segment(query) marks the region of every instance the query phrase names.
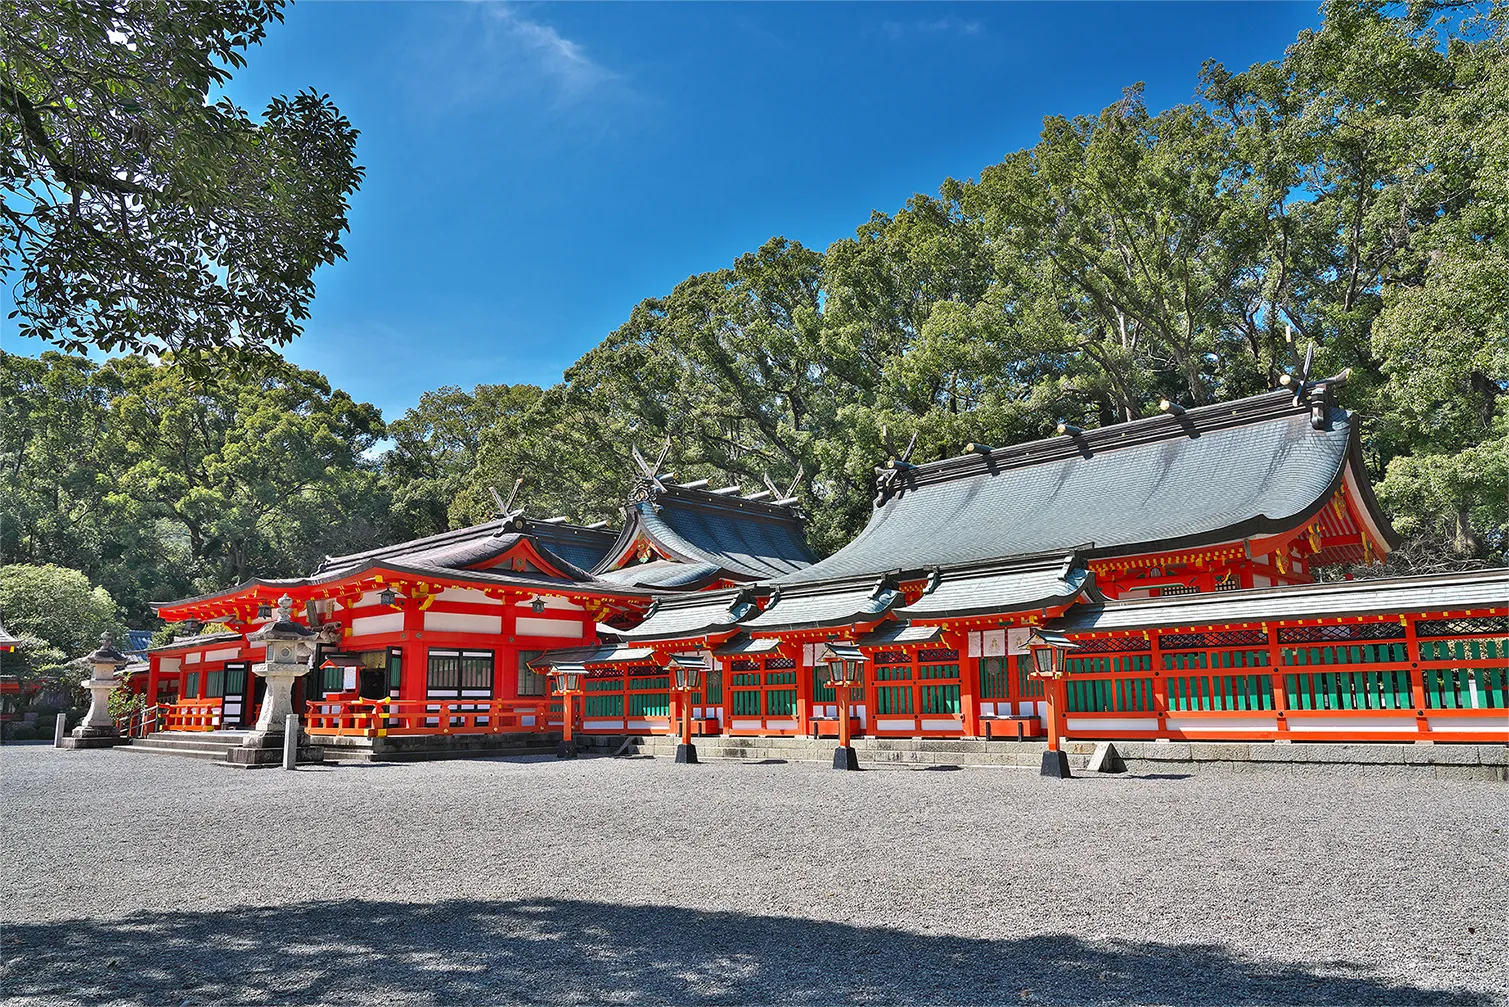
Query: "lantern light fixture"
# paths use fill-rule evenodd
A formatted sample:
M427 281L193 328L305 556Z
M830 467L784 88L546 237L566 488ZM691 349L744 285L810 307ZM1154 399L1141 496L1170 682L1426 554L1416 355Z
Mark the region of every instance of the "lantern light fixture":
M1079 647L1062 633L1037 627L1024 642L1031 655L1036 676L1043 679L1048 703L1047 715L1049 736L1047 749L1043 754L1041 775L1062 779L1072 777L1067 756L1060 743L1060 729L1064 701L1062 680L1064 676L1068 651Z
M700 688L702 675L706 668L703 658L698 656L673 655L670 660L670 667L674 674L676 681L676 689L685 691L694 691Z
M385 606L394 606L396 602L396 594L391 587L385 587L379 595L379 602Z
M1039 628L1034 630L1025 643L1032 655L1035 671L1040 677L1063 677L1068 650L1078 649L1078 644L1072 642L1062 633Z
M829 676L829 683L834 692L839 742L834 754L833 767L839 770L855 771L859 769L857 756L851 742L850 729L850 690L862 686L865 655L856 645L832 642L826 645L818 660L827 665Z
M575 758L577 754L576 745L572 737L574 716L572 697L579 691L586 669L584 665L563 663L546 666L546 673L551 677L556 693L562 700L562 737L557 746L557 758Z
M546 607L546 602L544 598L536 594L530 602L530 608L533 613L537 615L543 613Z
M866 658L857 646L839 643L829 643L820 659L828 666L830 684L836 687L852 687L861 684L863 679L863 668Z
M551 667L549 672L555 683L556 691L563 695L577 692L586 669L580 664L562 664Z
M272 615L272 608L268 602L262 600L257 610L257 618L264 621L270 619Z
M190 618L183 623L183 630L190 636L196 636L200 634L203 628L203 624L198 619Z
M681 737L676 751L675 762L679 764L697 764L699 760L695 746L692 741L692 721L693 693L701 687L703 673L708 669L705 660L700 654L687 655L672 655L667 663L668 669L673 673L677 690L681 692L680 701Z

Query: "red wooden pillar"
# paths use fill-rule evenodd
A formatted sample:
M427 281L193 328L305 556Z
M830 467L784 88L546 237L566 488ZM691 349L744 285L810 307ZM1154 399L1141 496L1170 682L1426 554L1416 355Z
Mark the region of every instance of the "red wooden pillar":
M423 700L427 697L428 666L426 648L422 638L424 615L415 602L407 599L402 602L403 630L401 637L402 662L400 696L404 700Z
M1065 679L1060 677L1050 677L1045 682L1044 694L1047 707L1048 752L1057 752L1061 750L1061 744L1064 732Z
M1153 687L1154 711L1157 717L1157 736L1164 737L1168 736L1167 717L1169 707L1167 674L1162 657L1157 628L1146 631L1150 646L1150 669L1153 675Z
M811 666L804 665L803 661L806 648L804 644L790 645L783 644L780 650L782 655L795 660L797 671L796 696L797 736L806 736L811 732L812 708L815 701L814 683L817 673L816 657Z
M1401 616L1400 620L1404 627L1405 635L1406 657L1409 663L1409 673L1412 699L1416 710L1416 730L1421 735L1427 735L1430 730L1429 721L1425 715L1427 698L1424 683L1424 673L1421 668L1420 659L1421 655L1416 630L1416 622L1419 616L1407 617Z
M960 697L962 732L965 737L975 737L979 735L979 688L984 656L970 657L968 650L968 632L951 629L943 634L944 645L959 652L960 684ZM983 643L981 649L983 656Z
M149 655L149 669L145 689L145 705L149 707L157 704L158 684L160 676L160 655Z

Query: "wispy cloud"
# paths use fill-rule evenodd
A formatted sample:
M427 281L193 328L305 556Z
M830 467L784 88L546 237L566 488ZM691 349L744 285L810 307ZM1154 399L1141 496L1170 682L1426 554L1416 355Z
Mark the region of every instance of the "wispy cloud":
M962 19L951 16L930 20L902 21L884 21L880 27L890 38L897 39L913 36L938 35L977 36L983 33L983 26L979 21Z
M593 60L579 43L563 36L552 26L524 16L512 5L499 3L484 7L490 27L488 42L504 58L513 58L547 78L556 86L558 100L565 102L580 100L605 87L623 83L621 76Z
M450 100L467 105L478 101L526 103L538 109L557 113L580 112L594 105L636 97L628 78L595 58L581 42L568 37L528 7L507 3L475 3L451 8L461 15L450 20L450 38L428 56L447 82Z

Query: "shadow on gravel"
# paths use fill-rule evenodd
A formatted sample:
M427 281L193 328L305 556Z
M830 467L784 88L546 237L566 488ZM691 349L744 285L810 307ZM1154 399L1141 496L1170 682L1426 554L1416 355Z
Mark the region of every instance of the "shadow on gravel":
M5 996L21 1000L168 1003L330 1003L613 1002L990 1003L1413 1004L1476 1005L1492 1002L1486 994L1426 990L1367 978L1352 963L1325 963L1321 970L1235 958L1216 945L1180 946L1131 941L1089 942L1060 935L1000 940L925 935L793 918L551 900L492 902L460 900L431 905L352 900L291 906L5 926Z

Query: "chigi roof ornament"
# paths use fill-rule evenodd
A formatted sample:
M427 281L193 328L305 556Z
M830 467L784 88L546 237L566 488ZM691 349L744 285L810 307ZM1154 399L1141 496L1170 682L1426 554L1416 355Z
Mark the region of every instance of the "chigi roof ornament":
M631 455L641 472L641 478L637 479L629 494L629 502L634 503L652 499L656 495L664 492L665 488L660 471L669 453L672 442L668 435L666 441L653 464L647 461L636 445L631 446Z
M910 461L917 439L917 434L914 430L905 450L898 452L888 426L882 426L882 440L891 456L883 467L877 470L877 495L874 502L875 507L882 506L896 490L896 485L901 473L915 468Z
M488 489L496 506L496 518L502 523L496 534L500 535L507 531L521 529L521 524L519 520L524 514L524 508L514 509L513 504L524 479L522 475L515 480L506 501L501 496L495 487L489 485Z
M1298 406L1308 402L1310 409L1310 422L1312 429L1327 430L1333 389L1346 383L1350 376L1350 368L1328 378L1320 379L1312 384L1310 378L1316 343L1312 340L1307 349L1302 363L1299 359L1292 326L1286 325L1286 344L1292 368L1298 372L1298 376L1288 373L1281 375L1279 381L1281 385L1293 392L1292 404Z

